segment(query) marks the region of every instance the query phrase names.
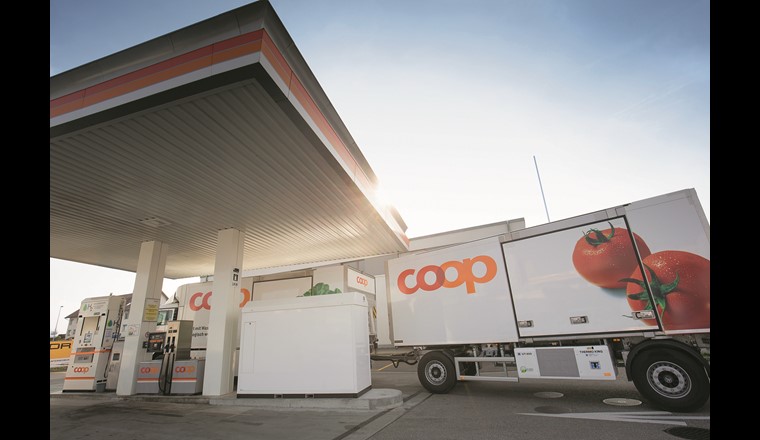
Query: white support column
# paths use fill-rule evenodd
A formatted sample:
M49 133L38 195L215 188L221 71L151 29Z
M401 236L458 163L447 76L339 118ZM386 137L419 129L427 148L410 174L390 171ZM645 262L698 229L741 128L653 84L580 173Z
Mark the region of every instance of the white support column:
M122 326L121 332L125 339L116 392L120 396L134 395L136 391L136 381L139 365L141 361L151 360L152 354L147 352L142 346L145 333L155 331L156 325L156 320L143 321L146 301L153 302L160 301L168 246L158 241L151 241L141 243L134 289L133 289L129 316Z
M203 391L203 396L219 396L233 392L234 388L233 363L233 354L236 349L235 342L238 329L240 294L240 285L242 274L242 268L244 233L235 229L219 230L212 295L209 299L210 309Z

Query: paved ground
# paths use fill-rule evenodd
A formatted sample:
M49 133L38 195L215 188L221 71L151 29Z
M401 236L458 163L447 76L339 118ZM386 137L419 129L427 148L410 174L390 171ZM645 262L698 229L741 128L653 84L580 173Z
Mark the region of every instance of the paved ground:
M402 392L404 403L396 408L380 410L313 410L275 409L181 403L125 401L103 392L100 396L72 394L59 395L64 373L51 373L50 440L70 440L100 438L117 439L269 439L384 440L407 439L548 439L650 439L709 438L710 420L710 403L697 412L673 414L658 410L645 403L634 406L612 406L602 401L609 398L642 399L633 385L622 377L610 382L597 382L538 380L515 383L481 382L461 382L447 395L433 395L425 391L417 380L415 367L403 365L396 369L386 363L373 362L372 387L396 389Z

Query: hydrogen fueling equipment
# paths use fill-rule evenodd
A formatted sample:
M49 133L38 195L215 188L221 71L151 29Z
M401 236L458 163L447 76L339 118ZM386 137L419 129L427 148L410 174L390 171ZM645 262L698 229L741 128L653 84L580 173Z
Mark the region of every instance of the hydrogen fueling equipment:
M118 331L126 300L122 297L110 295L102 297L85 298L82 302L80 308L71 356L64 381L63 391L105 391L108 372L107 368L114 342L118 339Z

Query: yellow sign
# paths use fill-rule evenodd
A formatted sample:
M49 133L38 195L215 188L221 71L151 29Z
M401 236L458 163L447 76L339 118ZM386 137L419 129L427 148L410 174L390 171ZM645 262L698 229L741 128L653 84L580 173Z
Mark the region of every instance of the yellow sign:
M67 340L50 341L50 366L67 366L71 352L72 347L74 342L72 338Z
M158 317L159 307L159 299L146 298L144 312L142 322L156 322Z

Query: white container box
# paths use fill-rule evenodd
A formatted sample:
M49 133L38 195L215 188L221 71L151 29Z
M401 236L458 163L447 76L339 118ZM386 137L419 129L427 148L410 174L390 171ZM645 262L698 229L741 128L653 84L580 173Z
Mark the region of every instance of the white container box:
M363 294L355 292L337 294L253 301L248 303L242 311L237 397L358 397L371 388L368 321L368 302Z

